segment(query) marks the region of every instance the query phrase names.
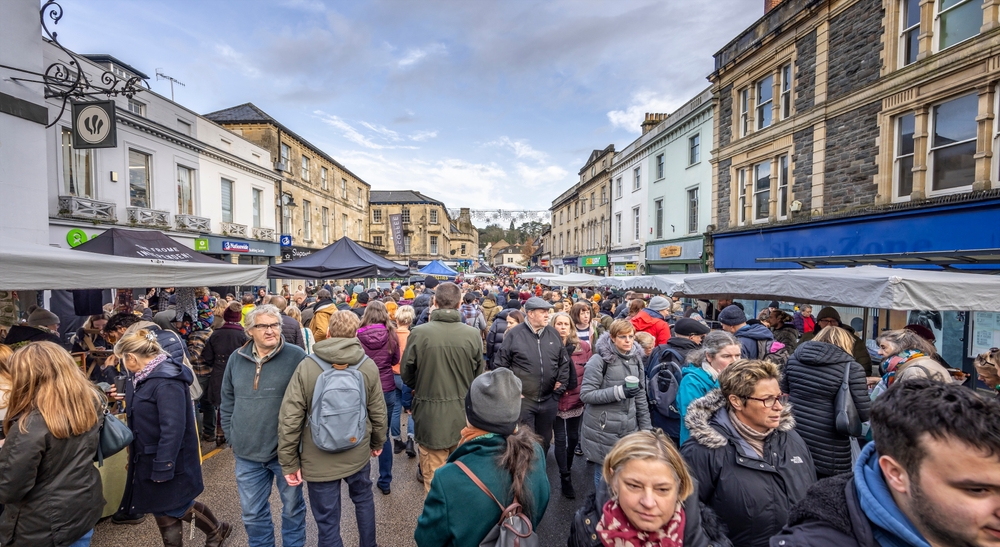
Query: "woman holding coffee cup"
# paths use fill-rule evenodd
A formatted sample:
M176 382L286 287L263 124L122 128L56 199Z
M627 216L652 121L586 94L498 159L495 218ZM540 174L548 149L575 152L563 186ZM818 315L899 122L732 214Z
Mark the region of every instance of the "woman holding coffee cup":
M595 464L595 485L601 481L601 466L605 457L619 439L633 432L652 429L643 371L643 351L635 341L635 329L629 320L615 320L606 333L602 334L594 346L594 354L587 363L581 385L580 398L584 405L582 436L582 446L586 459Z

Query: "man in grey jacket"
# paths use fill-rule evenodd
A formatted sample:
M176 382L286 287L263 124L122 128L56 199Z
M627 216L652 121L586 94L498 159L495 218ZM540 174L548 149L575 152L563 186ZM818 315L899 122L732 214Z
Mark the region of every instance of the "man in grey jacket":
M305 356L304 350L282 340L282 315L274 305L266 304L255 308L245 317L245 328L252 340L231 355L224 374L221 393L221 424L235 455L235 470L243 519L250 547L274 547L275 539L269 499L272 489L272 484L276 483L282 502L282 545L286 547L303 547L305 543L305 521L306 511L301 486L290 486L286 481L277 457L279 411L285 391L296 369Z

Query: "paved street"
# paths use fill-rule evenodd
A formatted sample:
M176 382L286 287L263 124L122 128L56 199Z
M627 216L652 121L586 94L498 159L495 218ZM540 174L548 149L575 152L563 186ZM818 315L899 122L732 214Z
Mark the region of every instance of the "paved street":
M384 497L374 486L377 529L379 545L384 547L413 546L413 531L422 509L424 494L423 487L416 479L417 460L408 458L404 452L395 456L392 493ZM231 451L227 448L214 453L208 451L215 445L204 445L208 459L202 465L206 490L198 499L208 505L220 519L234 524L234 533L227 542L227 546L248 546L247 537L240 518L240 509L234 474L234 459ZM568 500L560 496L558 474L554 457L550 449L547 465L548 473L553 490L549 505L539 531L543 545L549 546L564 545L573 513L592 487L592 468L587 466L578 458L574 467L574 483L578 491L577 500ZM153 546L162 542L152 517L148 519L140 525L112 525L109 518L100 522L96 528L92 544L95 547L116 547ZM357 545L357 535L353 509L344 487L343 496L342 534L345 545ZM310 513L307 517L307 545L316 545L317 535L315 523ZM200 546L205 538L197 529L191 541L189 527L185 525L186 545ZM280 520L280 502L275 492L271 500L276 527ZM372 473L373 483L377 476L376 462L372 459Z

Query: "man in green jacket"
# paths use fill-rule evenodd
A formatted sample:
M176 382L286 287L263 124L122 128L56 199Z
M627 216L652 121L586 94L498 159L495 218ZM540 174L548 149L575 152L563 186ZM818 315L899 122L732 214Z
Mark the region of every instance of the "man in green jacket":
M459 443L462 429L466 426L464 401L473 379L485 370L480 331L464 324L458 309L461 299L461 290L453 283L443 283L437 287L433 300L436 309L430 314L430 321L411 330L401 362L400 372L403 382L413 390L412 416L414 420L414 438L418 445L421 472L424 478L425 491L429 491L434 471L444 465Z
M316 383L323 370L317 362L308 357L300 362L286 389L279 413L278 434L278 457L285 479L289 485L298 486L304 480L308 485L310 506L317 524L319 545L340 545L341 480L346 481L351 500L355 505L360 542L363 547L376 547L375 511L370 474L370 459L380 455L388 430L388 418L377 366L365 353L355 334L361 320L352 311L335 311L330 317L328 329L329 337L315 344L313 349L316 356L328 363L356 366L364 378L367 406L367 427L364 439L354 448L338 453L325 452L314 444L309 425Z

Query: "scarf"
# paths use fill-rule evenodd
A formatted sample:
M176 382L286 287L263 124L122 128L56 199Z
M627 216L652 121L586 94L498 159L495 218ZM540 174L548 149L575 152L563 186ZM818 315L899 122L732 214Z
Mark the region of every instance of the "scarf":
M152 373L155 368L167 359L167 354L161 353L155 357L141 370L134 375L133 380L133 386L135 387Z
M915 350L906 350L890 357L882 363L882 367L884 375L882 380L885 380L886 388L890 387L894 381L895 374L900 365L910 360L926 356L923 353Z
M673 516L664 527L653 532L644 532L635 528L628 519L616 500L609 500L604 506L601 519L596 528L604 545L612 545L616 547L683 547L685 513L679 501Z
M477 307L473 304L461 304L460 310L463 322L467 325L473 325L479 313Z
M701 368L707 373L708 373L714 382L718 382L718 379L720 372L715 369L706 361L702 363Z
M459 444L460 445L477 438L487 436L487 437L497 435L495 434L470 425L468 425L462 429L460 434L461 436Z
M727 412L735 430L755 451L759 457L763 457L764 451L763 449L766 438L773 430L769 430L763 433L758 432L741 421L730 408Z
M868 443L861 452L854 468L854 480L860 506L865 515L872 524L872 532L877 543L884 547L929 547L929 543L924 539L916 528L897 506L884 480L878 463L879 455L875 449L875 443Z

